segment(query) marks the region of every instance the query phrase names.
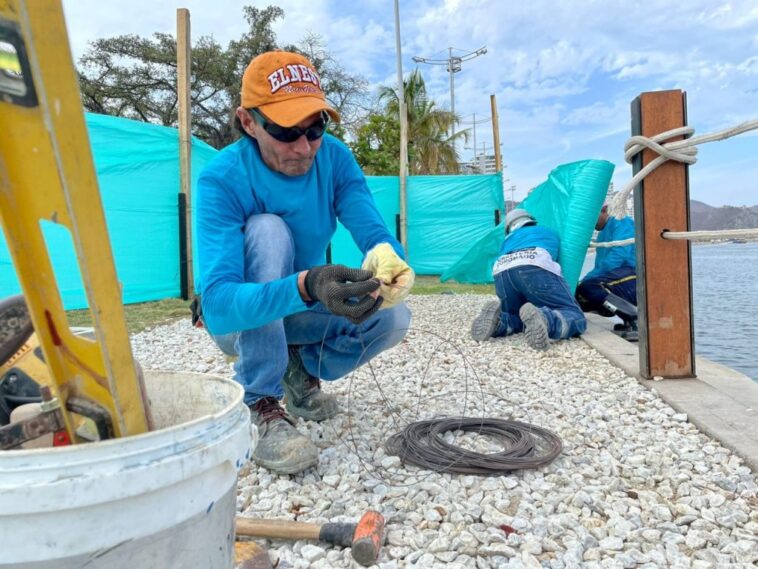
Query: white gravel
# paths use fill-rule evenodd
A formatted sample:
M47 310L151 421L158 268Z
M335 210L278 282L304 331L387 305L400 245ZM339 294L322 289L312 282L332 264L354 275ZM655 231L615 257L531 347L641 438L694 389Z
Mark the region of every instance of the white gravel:
M468 337L471 320L491 297L468 295L411 297L412 329L405 342L343 379L324 388L341 396L345 413L322 424L299 422L298 426L322 449L318 467L296 476L278 476L252 465L243 470L238 487L238 511L244 516L321 522L357 520L367 509L379 509L387 519L387 539L376 567L381 568L556 568L755 567L758 562L758 490L755 475L736 455L702 433L662 401L578 339L557 343L544 353L532 352L520 335L476 344ZM432 473L404 464L384 453L383 441L407 422L442 415L484 416L517 419L555 430L565 443L562 455L547 467L493 478ZM232 367L203 331L192 329L188 319L133 336L135 354L144 367L205 372L230 377ZM348 550L322 543L274 541L266 544L279 568L323 569L357 567ZM490 451L499 445L468 434L457 444Z

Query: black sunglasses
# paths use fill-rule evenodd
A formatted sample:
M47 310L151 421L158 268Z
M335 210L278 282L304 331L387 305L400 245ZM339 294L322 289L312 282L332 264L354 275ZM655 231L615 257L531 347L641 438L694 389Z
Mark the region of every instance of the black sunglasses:
M271 122L261 113L256 109L250 109L251 113L266 132L275 139L281 142L288 143L294 142L304 135L310 141L314 141L320 139L325 133L329 120L328 114L324 111L321 112L321 116L313 123L306 128L294 127L283 127L275 123Z

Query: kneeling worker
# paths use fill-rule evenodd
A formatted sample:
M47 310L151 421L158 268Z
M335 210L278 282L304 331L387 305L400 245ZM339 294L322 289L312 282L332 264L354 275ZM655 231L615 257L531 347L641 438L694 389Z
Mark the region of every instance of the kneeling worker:
M586 331L586 320L563 277L558 263L560 243L558 234L552 229L538 225L534 217L524 209L515 209L508 213L505 220L506 236L500 250L500 255L493 267L496 291L500 301L488 303L473 322L471 333L474 340L483 341L489 338L524 332L529 346L540 351L549 348L550 341L577 336Z
M603 305L610 292L635 306L637 305L636 282L636 252L634 244L623 246L597 248L594 268L582 279L577 288L576 297L581 307L585 312L596 311L609 316ZM635 236L634 221L628 216L619 220L609 214L607 203L601 210L595 228L599 233L597 237L598 243L626 240Z

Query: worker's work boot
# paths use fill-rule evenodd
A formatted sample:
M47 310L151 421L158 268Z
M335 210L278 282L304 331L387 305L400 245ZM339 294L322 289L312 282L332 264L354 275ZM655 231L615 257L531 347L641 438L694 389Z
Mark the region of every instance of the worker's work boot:
M547 320L542 311L531 303L526 303L519 309L519 314L524 326L524 332L527 343L532 349L543 351L548 349L550 343Z
M275 397L265 397L250 406L252 422L258 427L258 441L252 456L254 462L273 472L281 474L296 474L318 463L318 450L308 437L304 436L295 428L293 419L287 416Z
M480 342L489 339L496 331L500 323L500 302L493 301L486 304L482 309L479 315L472 321L471 334L472 339Z
M306 420L321 421L333 417L339 413L340 409L335 397L323 392L320 387L320 381L306 372L299 353L299 347L293 346L288 348L289 362L283 378L283 385L286 397L286 409L292 415Z

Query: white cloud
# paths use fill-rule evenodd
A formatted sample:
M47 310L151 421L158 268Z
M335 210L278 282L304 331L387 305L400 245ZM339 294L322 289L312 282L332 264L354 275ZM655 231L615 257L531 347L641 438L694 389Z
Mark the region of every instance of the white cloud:
M415 55L446 60L450 46L458 56L486 45L489 53L463 64L461 72L454 75L456 111L462 116L490 116L490 93L497 96L505 162L510 164L509 176L518 188L541 181L550 169L563 161L591 157L606 157L617 163L616 181L630 170L622 163L623 143L629 132L629 104L640 92L676 88L688 92L688 120L700 133L755 117L758 106L758 6L755 0L691 0L687 2L610 0L503 2L497 0L400 0L403 64L406 75L416 66L410 59ZM373 93L378 85L396 83L393 3L382 0L370 0L349 3L336 0L280 0L286 16L274 26L281 43L296 43L310 31L323 35L328 48L348 71L362 75L369 81ZM191 9L193 37L212 34L222 45L242 34L245 27L241 6L249 3L261 8L274 2L213 0L131 0L128 9L119 10L101 0L64 0L74 52L80 55L87 40L125 33L148 35L156 31L173 33L176 7ZM443 66L420 65L430 93L441 107L449 107L449 76ZM746 166L729 167L733 157L721 156L718 169L726 187L755 192L753 202L758 204L758 183L737 178ZM758 136L745 137L742 143L758 151ZM703 164L697 167L703 173L715 166ZM484 126L476 135L485 141Z

